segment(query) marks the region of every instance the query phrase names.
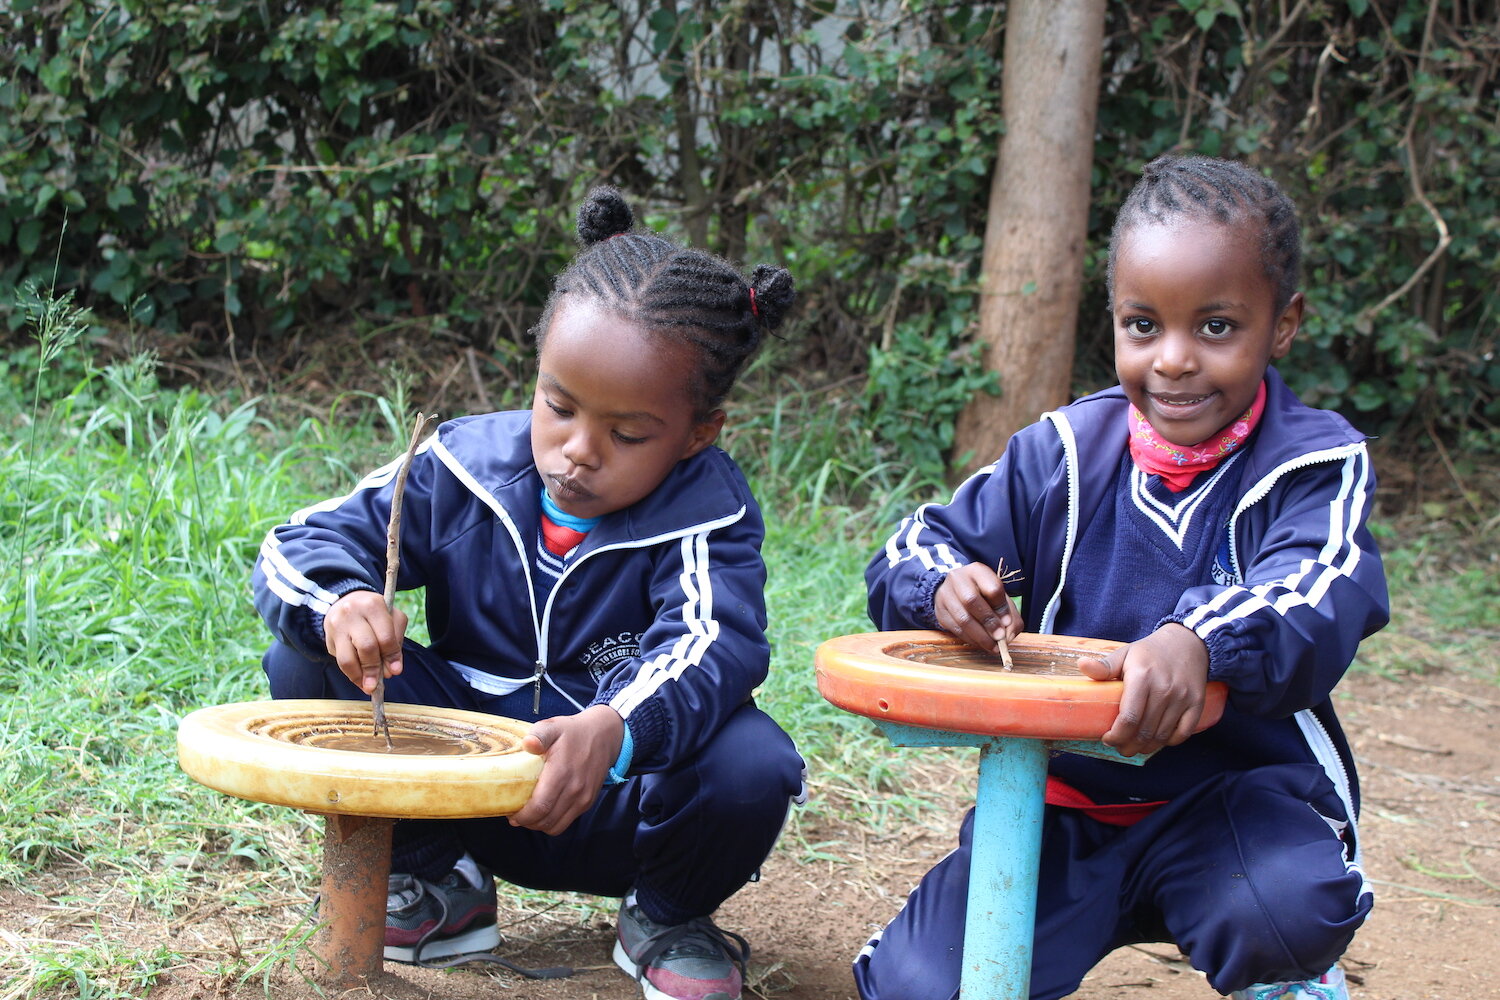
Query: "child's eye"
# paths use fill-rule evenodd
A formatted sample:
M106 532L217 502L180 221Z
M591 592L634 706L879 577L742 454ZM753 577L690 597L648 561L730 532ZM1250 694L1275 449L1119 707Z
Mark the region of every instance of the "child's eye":
M546 405L556 414L563 417L571 416L571 411L560 406L550 400L546 400Z
M1143 337L1152 335L1155 331L1155 324L1151 319L1140 317L1127 320L1125 324L1126 331L1133 336Z
M1211 319L1204 323L1202 328L1205 334L1211 337L1220 338L1227 336L1233 329L1232 324L1222 318Z
M631 436L619 431L615 431L614 436L623 444L631 445L643 443L647 438L641 437Z

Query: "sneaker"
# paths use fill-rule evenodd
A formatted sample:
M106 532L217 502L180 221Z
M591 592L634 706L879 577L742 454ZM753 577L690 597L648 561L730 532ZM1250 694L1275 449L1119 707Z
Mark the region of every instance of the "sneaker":
M501 942L496 920L496 894L492 877L480 870L472 859L466 856L436 884L405 874L389 875L384 946L384 958L410 964L419 964L463 954L493 952Z
M1335 965L1325 974L1314 980L1273 984L1258 984L1230 994L1230 1000L1350 1000L1345 977L1339 966Z
M617 965L641 984L646 1000L740 1000L745 966L750 948L742 936L720 929L706 916L675 925L659 925L643 913L632 892L622 903L618 917L618 934L612 957Z

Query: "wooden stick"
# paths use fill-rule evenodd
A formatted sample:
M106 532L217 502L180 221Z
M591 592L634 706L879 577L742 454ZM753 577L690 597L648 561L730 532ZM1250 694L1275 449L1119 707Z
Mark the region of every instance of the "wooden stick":
M1014 667L1013 659L1008 647L1008 642L1002 638L997 640L998 651L1002 660L1004 671L1012 671Z
M387 533L386 568L384 587L384 599L388 611L393 611L397 576L399 569L399 544L402 500L412 457L423 438L429 423L437 416L418 413L413 428L408 446L399 466L393 490ZM375 734L384 734L388 750L393 747L384 710L384 681L383 671L371 696L374 715Z
M1014 668L1014 662L1008 646L1008 642L1003 638L998 638L997 643L998 652L1001 658L1004 670L1011 672ZM998 577L1003 585L1007 579L1019 579L1019 573L1014 571L1007 573L1003 559L1001 559L997 566L996 572Z

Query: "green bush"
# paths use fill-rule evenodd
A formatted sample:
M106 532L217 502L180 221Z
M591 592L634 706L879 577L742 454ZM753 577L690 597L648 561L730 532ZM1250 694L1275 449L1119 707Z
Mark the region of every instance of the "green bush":
M194 354L263 350L294 365L310 338L367 338L397 322L414 337L499 354L511 378L523 378L528 329L571 247L568 211L589 184L608 179L644 201L652 221L737 260L774 259L791 266L805 292L785 363L829 382L870 375L864 406L890 447L926 462L951 436L951 413L984 380L953 375L967 364L990 178L999 136L1004 2L856 5L827 0L724 6L701 0L531 0L505 5L445 0L341 0L337 4L90 0L54 5L15 0L0 11L0 48L10 72L0 84L0 288L33 279L73 292L105 322L190 345ZM1370 432L1463 436L1469 449L1500 448L1500 367L1493 363L1500 298L1497 27L1469 6L1393 0L1287 5L1264 0L1133 0L1108 6L1088 268L1075 383L1082 391L1112 380L1100 260L1114 211L1147 158L1175 148L1242 157L1276 175L1304 210L1310 312L1290 380L1314 402L1347 410ZM895 414L926 413L921 436Z

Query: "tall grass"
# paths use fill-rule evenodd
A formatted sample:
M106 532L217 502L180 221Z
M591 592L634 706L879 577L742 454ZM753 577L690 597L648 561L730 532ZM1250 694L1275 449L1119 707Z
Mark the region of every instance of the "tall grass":
M0 439L0 819L0 889L27 895L50 874L69 871L99 892L124 893L124 906L171 915L191 895L207 895L226 869L285 870L289 852L306 868L305 851L288 849L285 830L305 831L311 821L285 810L237 802L192 785L175 766L175 728L180 715L199 706L265 696L257 660L266 638L249 602L248 568L265 530L303 502L351 479L344 455L370 428L340 428L336 440L320 421L276 426L253 400L230 406L193 391L162 390L150 358L97 369L70 357L52 369L9 368L0 382L0 407L11 427ZM0 998L34 995L136 996L157 972L178 960L160 943L127 957L102 929L65 948L53 943L17 948L14 937L0 936ZM107 913L121 901L102 897L81 909Z

